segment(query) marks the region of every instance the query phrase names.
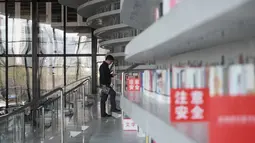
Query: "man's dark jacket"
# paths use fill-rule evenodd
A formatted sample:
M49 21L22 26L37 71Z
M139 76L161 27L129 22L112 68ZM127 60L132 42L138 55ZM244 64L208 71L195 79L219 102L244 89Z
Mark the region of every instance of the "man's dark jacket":
M101 65L99 69L100 75L100 85L104 85L109 86L111 85L111 78L113 77L109 68L109 66L107 62L106 64L105 60Z

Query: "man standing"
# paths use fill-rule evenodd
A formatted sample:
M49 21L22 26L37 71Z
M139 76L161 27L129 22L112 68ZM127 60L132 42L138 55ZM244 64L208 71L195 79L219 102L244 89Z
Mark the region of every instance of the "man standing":
M116 100L115 102L116 93L111 86L111 78L115 76L111 71L110 72L109 65L111 65L113 63L114 59L112 55L108 55L105 60L101 65L99 69L100 75L100 84L102 89L101 98L101 117L107 117L111 116L106 113L105 104L108 98L108 95L110 95L111 111L112 112L120 112L120 110L116 108Z

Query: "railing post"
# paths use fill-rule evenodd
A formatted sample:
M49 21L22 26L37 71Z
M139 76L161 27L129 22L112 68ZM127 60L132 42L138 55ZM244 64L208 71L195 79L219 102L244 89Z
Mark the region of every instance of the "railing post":
M86 83L84 83L83 92L83 97L82 95L83 104L82 102L83 106L83 110L85 111L85 99L86 87Z
M86 83L85 81L83 89L83 93L82 97L83 103L82 102L83 106L83 112L82 110L83 116L83 123L85 123L85 101L86 87ZM89 89L88 88L88 90L89 90Z
M52 107L52 113L51 117L52 121L52 133L54 134L56 131L56 124L57 126L56 119L57 121L56 112L56 102L55 100L52 104L53 109Z
M26 129L25 131L26 126L25 121L25 112L23 112L22 115L21 124L22 122L22 128L23 126L21 133L22 131L21 143L25 143L25 133Z
M125 90L125 74L126 73L122 72L121 85L121 92L122 96L124 96Z
M42 109L42 120L41 118L42 122L41 121L42 128L41 126L42 130L42 140L44 140L45 136L45 111L43 106Z
M78 99L77 101L78 95L78 88L77 90L73 92L73 99L74 97L73 101L74 105L73 104L74 112L74 122L77 123L78 123L78 110L77 112L78 108L78 102L77 104Z
M60 110L61 114L60 112L61 116L61 121L60 119L61 125L60 124L61 127L61 143L64 143L64 114L63 107L64 109L63 104L64 101L62 100L64 100L63 95L63 89L60 94L60 107L61 105L60 109L61 108Z

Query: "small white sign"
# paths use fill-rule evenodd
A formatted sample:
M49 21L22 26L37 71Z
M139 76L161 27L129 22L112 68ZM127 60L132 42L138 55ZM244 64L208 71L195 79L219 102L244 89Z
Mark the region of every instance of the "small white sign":
M137 131L138 125L137 127L137 123L136 125L132 119L123 119L122 124L123 122L123 130L126 131Z

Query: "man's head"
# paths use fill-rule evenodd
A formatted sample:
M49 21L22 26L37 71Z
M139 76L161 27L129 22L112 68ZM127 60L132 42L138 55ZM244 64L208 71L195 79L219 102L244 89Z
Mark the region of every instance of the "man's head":
M115 58L111 55L107 55L105 61L105 62L109 64L109 65L113 63L114 59Z

